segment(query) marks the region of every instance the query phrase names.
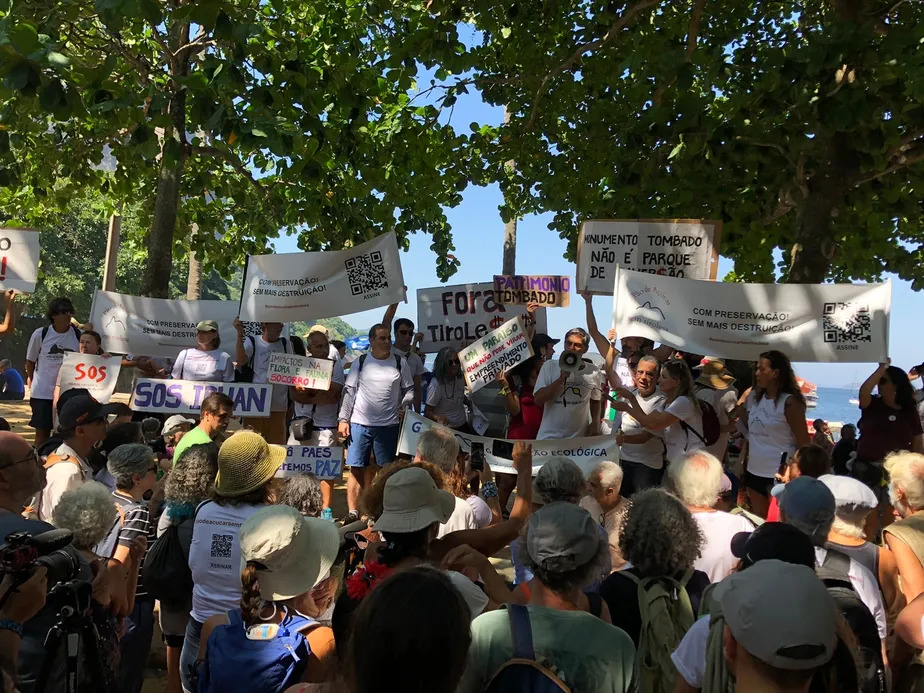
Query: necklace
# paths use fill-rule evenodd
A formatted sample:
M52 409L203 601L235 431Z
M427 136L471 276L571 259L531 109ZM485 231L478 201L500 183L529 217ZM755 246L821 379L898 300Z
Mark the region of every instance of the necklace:
M457 379L453 379L452 384L452 389L451 394L447 389L445 382L442 385L444 391L444 395L450 400L454 399L454 395L456 390Z

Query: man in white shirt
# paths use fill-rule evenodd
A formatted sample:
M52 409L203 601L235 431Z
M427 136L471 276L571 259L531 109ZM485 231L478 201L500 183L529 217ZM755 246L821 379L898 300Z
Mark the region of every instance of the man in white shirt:
M713 583L720 581L732 573L738 562L731 549L731 540L736 534L753 531L753 526L743 517L715 509L720 493L724 473L720 462L712 455L705 451L696 451L669 465L667 472L671 490L688 508L702 531L704 542L700 557L694 563L694 568L707 574Z
M565 351L574 353L579 359L579 370L575 372L562 371L558 360L546 361L541 367L534 389L535 404L544 408L542 421L536 439L556 439L598 435L601 415L601 390L600 371L582 358L589 346L589 335L581 328L574 328L565 335Z
M116 405L102 405L84 390L82 395L69 390L60 395L65 400L58 413L58 430L64 441L46 460L46 486L40 495L37 509L38 519L50 522L55 507L63 494L68 490L93 479L93 472L87 461L92 448L105 437L107 428L107 416L116 410Z
M447 429L439 427L434 427L423 431L418 439L415 462L427 462L438 467L448 479L457 463L460 449L459 443L453 434ZM449 519L444 523L440 524L437 537L441 537L454 531L466 529L474 529L478 527L472 506L463 499L455 497L455 506Z
M422 377L426 370L423 360L417 353L416 346L423 337L422 334L415 334L415 327L414 322L407 318L394 319L398 304L389 305L381 323L391 330L393 319L393 338L392 353L398 355L407 360L410 369L413 377L414 387L413 410L421 413L422 395Z
M284 323L274 322L261 323L261 335L257 337L245 337L244 324L236 317L233 324L237 332L236 353L235 358L239 369L249 366L252 370L252 383L268 383L269 362L273 353L294 353L292 346L281 334L284 327ZM286 422L288 406L288 388L283 385L273 385L270 417L248 417L243 419L242 424L262 435L268 443L281 445L286 443Z
M623 480L623 471L619 464L609 461L602 461L590 473L587 480L588 494L581 499L579 505L590 513L593 518L607 533L611 559L611 566L613 571L622 569L626 564L619 546L621 532L625 517L630 506L630 501L620 494Z
M391 353L390 333L385 325L377 324L369 331L370 351L354 361L346 378L343 399L340 409L338 431L343 439L351 438L346 463L352 471L346 485L349 514L345 520L351 522L358 518L358 501L361 491L372 481L376 470L371 465L370 457L374 451L376 465L383 466L393 461L397 450L400 422L404 409L411 403L413 395L413 377L407 361Z

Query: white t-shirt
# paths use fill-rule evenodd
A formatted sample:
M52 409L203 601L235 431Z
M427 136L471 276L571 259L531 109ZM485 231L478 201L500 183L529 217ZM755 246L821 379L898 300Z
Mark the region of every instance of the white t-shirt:
M443 572L458 591L469 608L472 620L482 613L488 604L489 600L483 590L471 580L461 573L451 570L441 572Z
M337 420L340 402L336 402L321 405L305 404L296 402L294 409L296 417L308 417L313 419L315 427L335 428L337 425ZM332 373L332 384L338 384L343 386L345 379L342 361L335 360Z
M196 515L189 555L189 565L194 583L191 617L202 624L211 616L238 608L241 598L241 558L239 542L240 526L263 505L222 506L214 502L209 502L201 507Z
M426 369L422 359L417 353L412 350L405 352L392 345L392 354L400 356L407 361L413 377L418 377L426 373Z
M569 375L563 393L556 398L545 403L542 420L536 439L558 439L584 436L588 425L591 421L590 403L601 399L600 371L591 365L585 363L583 370ZM547 361L542 365L534 389L534 393L550 385L560 377L561 371L557 360Z
M758 401L753 391L747 398L748 460L748 472L756 476L773 479L779 467L781 455L785 451L790 458L796 450L796 444L792 429L785 417L785 406L790 394L781 394L776 402L766 394Z
M403 399L402 393L413 388L413 378L407 360L401 359L400 373L393 354L382 360L375 358L370 351L366 356L361 369L359 359L354 361L346 377L345 387L353 391L346 396L352 398L352 412L342 411L340 417L364 426L390 426L398 424L400 407Z
M249 363L252 357L253 383L266 383L268 379L268 371L270 358L273 353L294 353L292 346L288 339L282 337L275 342L266 342L262 335L244 338L244 347ZM288 407L288 388L284 385L273 385L273 393L271 411L285 411Z
M44 341L41 334L45 328L37 328L33 333L27 346L26 359L36 364L32 379L30 390L30 398L53 400L55 386L65 352L79 352L79 338L75 329L69 325L65 333L57 333L53 326L48 326Z
M234 365L231 356L227 353L218 349L206 351L193 348L181 351L174 364L172 371L172 379L198 381L221 382L234 382Z
M716 412L721 427L727 427L729 422L729 414L735 407L737 400L737 396L734 390L730 388L724 391L720 391L700 385L696 390L696 397L711 405ZM707 451L721 461L724 459L728 443L728 431L722 431L714 444L706 447ZM729 399L731 404L729 408Z
M45 473L46 485L41 492L38 511L39 519L50 523L54 509L63 494L67 491L93 479L93 471L84 459L66 444L62 444L54 451L53 455L68 456L79 464L73 464L70 460L58 462L47 468Z
M465 500L455 497L455 506L452 514L446 523L441 524L438 531L437 538L440 538L454 531L477 528L475 516L472 506Z
M662 469L665 448L662 431L648 431L634 418L626 412L623 416L621 428L624 435L635 435L648 432L654 436L644 443L639 444L625 443L620 449L620 457L625 460L644 465L653 469ZM665 395L656 389L650 396L644 397L636 389L634 392L639 405L645 413L663 410Z
M493 516L490 506L481 498L475 495L471 495L465 500L471 507L473 511L477 529L490 526Z
M666 456L668 461L679 461L686 452L703 449L705 444L692 432L688 432L681 426L680 421L687 423L699 433L703 433L702 417L698 406L687 396L679 396L665 408L666 412L675 415L679 420L664 430L664 437L666 448Z
M701 555L693 564L694 568L707 574L711 582L718 582L732 573L739 560L731 553L730 545L732 537L739 532L752 532L754 528L744 517L721 511L712 512L693 512L692 516L699 526L705 539Z
M464 379L460 378L455 379L452 383L444 383L439 381L434 377L427 388L426 403L427 413L436 416L445 416L448 420L449 426L455 428L463 425L468 421L464 405L465 389Z

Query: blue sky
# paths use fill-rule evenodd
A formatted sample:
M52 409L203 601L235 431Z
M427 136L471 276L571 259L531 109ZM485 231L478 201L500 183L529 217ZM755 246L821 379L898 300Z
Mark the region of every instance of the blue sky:
M491 281L493 274L501 272L503 237L503 226L497 209L503 200L497 186L482 188L471 186L463 194L463 203L448 211L456 248L455 255L461 263L459 270L447 283L452 284ZM518 224L517 271L524 274L575 275L575 266L563 258L567 243L547 228L552 214L527 216ZM919 327L924 311L924 295L912 290L910 284L893 276L893 286L890 343L892 363L905 369L924 361L924 346L917 345L921 332ZM416 319L416 289L440 285L435 270L435 256L429 248L432 239L425 235L411 236L410 250L401 257L409 303L399 308L398 315ZM836 387L864 379L876 367L872 364L813 364L796 364L799 374L820 386ZM456 128L466 129L471 121L500 124L503 110L485 105L476 93L459 98L451 121ZM574 295L570 307L548 309L549 334L560 339L569 328L585 324L583 299ZM341 317L357 328L367 328L379 320L385 308ZM595 314L602 330L610 324L612 298L599 296L594 299ZM294 237L283 236L274 243L276 252L298 252ZM722 277L733 267L730 260L721 258L718 277Z

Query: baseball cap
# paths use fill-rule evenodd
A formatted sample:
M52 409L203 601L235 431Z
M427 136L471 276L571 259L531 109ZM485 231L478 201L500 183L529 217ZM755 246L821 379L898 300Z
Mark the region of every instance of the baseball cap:
M836 605L824 585L811 568L771 559L761 561L744 571L733 574L714 587L714 598L720 603L726 624L735 639L749 654L775 668L794 671L805 671L821 666L832 659L837 642L836 629Z
M166 420L163 427L162 435L166 436L171 435L177 431L182 425L195 425L196 421L178 414L168 417Z
M218 460L218 471L215 481L215 489L220 495L232 497L241 496L257 489L273 477L287 456L287 448L277 445L269 445L260 434L247 430L234 433L219 447Z
M319 332L329 337L330 335L330 330L325 326L321 324L315 324L310 328L306 334L306 337L314 332Z
M381 532L408 533L424 529L435 522L446 523L455 509L455 498L451 493L437 488L430 474L420 466L412 466L394 473L386 482L383 494L383 512L374 524L374 530Z
M294 508L284 505L273 505L261 508L245 521L240 530L240 545L242 572L249 561L259 564L257 575L260 596L267 601L291 599L307 592L327 576L337 557L340 542L338 529L331 522L317 518L305 517Z
M864 483L852 477L827 474L818 478L829 488L834 497L836 507L851 510L871 510L878 507L878 501L872 490Z
M212 320L204 320L199 322L196 326L196 330L201 332L214 331L218 331L218 325L216 321Z
M821 480L806 476L800 476L786 484L784 489L778 497L781 512L786 522L795 526L807 534L814 545L821 545L825 540L836 510L835 497L829 489Z
M750 532L738 532L731 539L731 553L742 561L743 567L748 567L760 561L774 559L789 563L814 568L815 564L815 555L813 546L806 534L796 527L780 522L767 522Z
M121 408L114 404L101 404L91 394L85 390L75 393L71 389L65 403L58 409L58 426L60 430L70 431L77 427L101 420L105 420L108 415L115 413Z
M553 345L558 344L561 340L552 338L548 335L543 333L536 333L531 341L534 350L541 349L548 345Z
M599 549L600 537L598 526L588 512L579 506L568 502L558 501L544 506L530 517L526 538L526 549L529 556L540 567L551 572L560 573L571 571L587 564L595 557Z

